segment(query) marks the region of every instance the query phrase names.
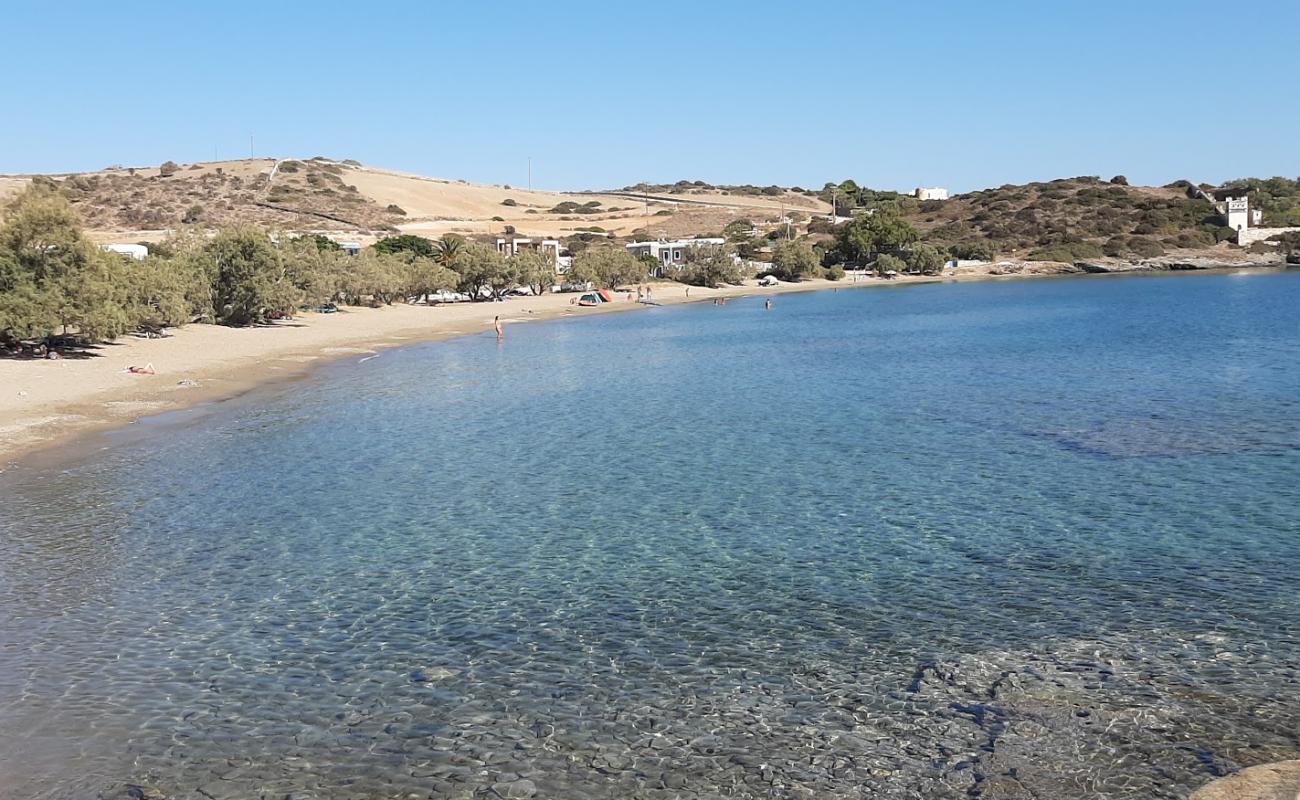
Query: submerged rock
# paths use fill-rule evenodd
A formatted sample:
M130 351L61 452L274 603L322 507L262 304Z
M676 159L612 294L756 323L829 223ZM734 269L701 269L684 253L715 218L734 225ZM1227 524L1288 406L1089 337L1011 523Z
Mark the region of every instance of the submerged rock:
M1190 800L1297 800L1300 796L1300 759L1250 767L1227 777L1218 779L1197 790L1190 796Z

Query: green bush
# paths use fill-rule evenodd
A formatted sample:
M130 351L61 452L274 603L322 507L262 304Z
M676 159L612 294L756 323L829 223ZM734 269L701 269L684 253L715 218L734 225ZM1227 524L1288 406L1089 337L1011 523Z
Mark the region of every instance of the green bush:
M1143 237L1131 237L1127 243L1127 248L1129 252L1140 257L1147 258L1162 256L1165 252L1164 248L1158 241Z
M406 253L421 257L432 258L435 254L435 246L433 242L426 238L410 234L406 234L382 239L372 245L375 252L383 254Z
M991 242L984 241L967 241L953 244L949 248L950 253L955 259L969 260L992 261L995 256L995 249Z
M1074 242L1052 245L1034 250L1027 256L1028 260L1041 261L1056 261L1070 263L1079 259L1096 258L1104 255L1103 248L1091 242Z

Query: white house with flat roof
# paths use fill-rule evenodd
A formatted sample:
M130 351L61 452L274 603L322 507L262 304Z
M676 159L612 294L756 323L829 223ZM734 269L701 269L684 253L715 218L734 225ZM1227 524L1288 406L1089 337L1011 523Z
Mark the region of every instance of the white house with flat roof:
M917 187L914 192L916 198L923 201L928 200L945 200L949 199L949 192L946 188L936 187Z
M147 246L139 244L119 244L115 243L100 246L102 250L115 253L125 258L138 261L143 260L148 256L149 251Z
M630 254L639 258L648 256L658 261L661 266L655 274L661 278L665 267L679 267L685 262L687 250L704 246L725 246L726 239L714 237L669 241L663 240L628 243L626 248Z
M498 252L506 256L513 256L522 251L529 250L538 252L549 257L555 266L557 275L567 271L572 262L571 256L562 256L563 246L559 240L547 238L517 237L510 238L498 237L495 241L495 245Z

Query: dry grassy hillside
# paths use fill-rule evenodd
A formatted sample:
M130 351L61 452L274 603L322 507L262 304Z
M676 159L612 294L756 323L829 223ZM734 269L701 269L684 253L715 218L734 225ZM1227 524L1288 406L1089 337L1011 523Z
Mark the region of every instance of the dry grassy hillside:
M311 159L254 159L145 168L114 168L97 172L64 175L0 177L0 199L34 180L54 180L82 215L95 239L154 239L185 225L216 226L245 222L288 230L340 232L366 242L397 231L434 237L448 232L498 236L512 228L521 235L566 236L593 229L623 236L639 230L665 236L715 233L735 218L746 217L759 222L777 218L781 210L826 211L825 203L799 194L745 196L714 189L675 193L671 196L546 192L445 180L316 157Z
M1011 185L959 195L950 200L918 202L907 198L903 206L904 216L922 232L927 240L941 243L986 242L1002 253L1042 250L1063 260L1100 255L1158 255L1166 249L1192 249L1212 246L1223 237L1220 219L1209 201L1191 198L1179 187L1141 187L1102 182L1094 178L1076 178L1017 185Z

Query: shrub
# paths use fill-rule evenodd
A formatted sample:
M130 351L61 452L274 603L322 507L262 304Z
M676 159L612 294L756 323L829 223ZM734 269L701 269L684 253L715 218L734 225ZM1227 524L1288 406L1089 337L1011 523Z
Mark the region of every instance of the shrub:
M500 216L493 216L490 220L497 222L504 222L504 218Z
M379 254L410 253L417 256L429 258L435 255L435 247L433 242L426 238L410 234L406 234L393 237L387 237L376 242L372 247Z
M841 266L835 265L825 269L824 274L825 278L832 281L837 281L843 279L845 276L845 271Z
M1129 185L1128 179L1123 175L1116 175L1110 179L1110 183L1116 185L1125 186Z
M204 210L202 206L197 204L189 207L182 216L182 222L186 224L192 224L198 222L202 217Z
M968 241L952 244L948 250L955 259L990 261L995 257L995 249L988 241Z
M1101 247L1091 242L1074 242L1047 246L1033 251L1027 256L1028 260L1043 261L1056 261L1070 263L1077 259L1102 257L1103 252Z
M1164 255L1165 251L1163 246L1158 241L1143 237L1131 237L1127 243L1127 247L1130 252L1140 257L1149 258Z
M396 204L390 204L386 207L386 211L393 214L401 216L406 216L405 210Z
M161 177L169 177L175 174L179 170L179 166L176 162L168 160L162 164L159 169L159 173Z
M517 201L511 198L507 198L502 201L501 205L510 207L514 207L518 205Z

